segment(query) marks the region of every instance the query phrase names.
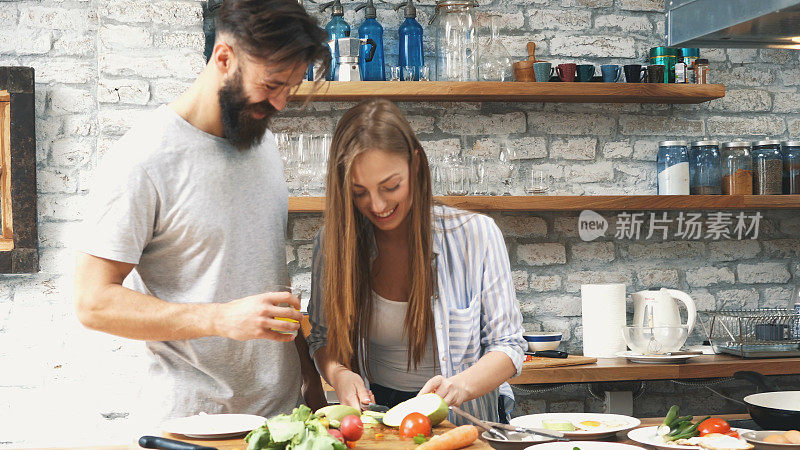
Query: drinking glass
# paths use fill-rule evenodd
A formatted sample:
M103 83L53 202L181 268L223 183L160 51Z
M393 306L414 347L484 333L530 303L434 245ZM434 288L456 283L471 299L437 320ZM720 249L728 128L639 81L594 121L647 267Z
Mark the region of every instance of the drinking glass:
M389 81L400 81L401 70L400 66L389 66Z
M458 160L454 160L448 168L448 195L455 195L460 196L468 194L468 178L465 164L459 158Z
M268 292L289 292L294 296L300 301L302 301L302 290L299 288L294 288L290 286L282 285L276 285L269 289L268 288ZM278 320L294 323L298 323L297 321L292 319L279 317L273 317ZM272 329L272 331L276 331L282 334L290 334L297 337L297 331L291 332L285 332ZM285 303L281 303L277 305L280 307L289 307L289 304Z
M486 158L479 156L474 156L469 159L470 164L469 173L471 176L471 193L474 195L488 195L488 189L486 173L487 171L487 163Z
M299 161L299 166L297 169L297 180L301 183L302 187L301 195L305 196L310 195L309 188L315 174L314 161L312 147L312 135L305 133L299 133L295 142L296 150Z
M796 283L794 287L791 298L789 299L788 312L793 314L792 320L790 322L790 336L794 339L800 339L800 283Z
M428 65L423 65L419 67L419 81L430 81L430 69Z
M416 70L415 66L403 66L402 70L403 78L404 81L415 81L416 77L415 74Z
M542 194L546 193L549 189L550 179L550 175L545 172L546 171L539 169L531 170L530 183L527 190L528 193L537 194Z
M501 166L503 178L503 195L511 195L512 184L518 172L518 162L515 151L508 141L504 141L500 146L500 149L498 157Z

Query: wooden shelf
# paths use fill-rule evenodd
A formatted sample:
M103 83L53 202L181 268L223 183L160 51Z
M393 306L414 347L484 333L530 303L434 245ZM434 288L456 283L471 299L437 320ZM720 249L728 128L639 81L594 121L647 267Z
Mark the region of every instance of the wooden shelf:
M587 209L597 211L703 210L781 209L800 209L800 195L786 195L764 196L749 195L739 196L715 195L682 195L668 196L646 195L620 195L616 196L438 196L434 198L438 201L451 206L469 210L482 211L579 211ZM324 197L289 197L289 212L322 212L324 208Z
M582 103L701 103L725 96L725 86L718 84L669 84L578 82L432 82L405 82L399 81L373 82L323 82L314 94L314 83L306 81L290 97L290 101L304 101L310 98L314 101L359 101L367 98L380 97L395 101L425 101L458 102L463 101L486 102L559 102Z
M745 359L727 355L702 355L683 364L642 364L629 362L624 358L599 358L597 363L584 365L542 368L531 368L523 365L522 373L508 382L512 384L569 383L623 381L730 377L736 372L742 370L756 371L764 375L800 374L800 358Z

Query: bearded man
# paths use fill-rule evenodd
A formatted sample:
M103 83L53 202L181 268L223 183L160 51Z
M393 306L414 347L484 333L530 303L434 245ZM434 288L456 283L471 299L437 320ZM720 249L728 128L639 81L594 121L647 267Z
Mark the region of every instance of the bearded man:
M279 287L289 284L285 247L288 197L280 156L268 127L271 116L285 107L289 93L300 84L310 63L329 64L326 34L295 0L225 0L218 13L216 42L208 64L190 88L172 103L159 107L133 126L105 157L95 174L76 265L75 301L78 318L87 328L146 342L150 371L141 402L148 415L163 419L205 413L245 413L266 416L289 412L304 400L314 409L325 401L319 376L310 358L303 335L296 335L300 324L274 319L278 317L301 320L299 300Z

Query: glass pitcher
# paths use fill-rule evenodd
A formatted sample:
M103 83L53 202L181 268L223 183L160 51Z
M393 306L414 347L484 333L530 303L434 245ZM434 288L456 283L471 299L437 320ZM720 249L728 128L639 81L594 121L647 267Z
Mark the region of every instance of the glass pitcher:
M513 81L512 76L512 60L508 51L501 41L499 29L500 23L500 16L496 15L489 16L491 32L480 51L480 68L479 66L480 78L483 81Z
M437 81L478 81L479 63L479 43L474 8L478 5L476 0L437 0L436 13L431 21L434 32L436 57L435 62L435 75Z

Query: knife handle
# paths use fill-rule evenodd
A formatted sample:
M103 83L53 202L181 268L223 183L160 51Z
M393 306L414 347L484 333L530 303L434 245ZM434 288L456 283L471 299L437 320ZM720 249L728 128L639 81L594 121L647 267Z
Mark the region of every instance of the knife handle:
M541 357L556 358L561 358L563 359L568 357L567 352L552 350L545 350L543 351L537 351L533 353L533 356Z
M155 436L141 436L138 442L141 447L145 448L169 450L218 450L213 447L202 446L181 441Z

